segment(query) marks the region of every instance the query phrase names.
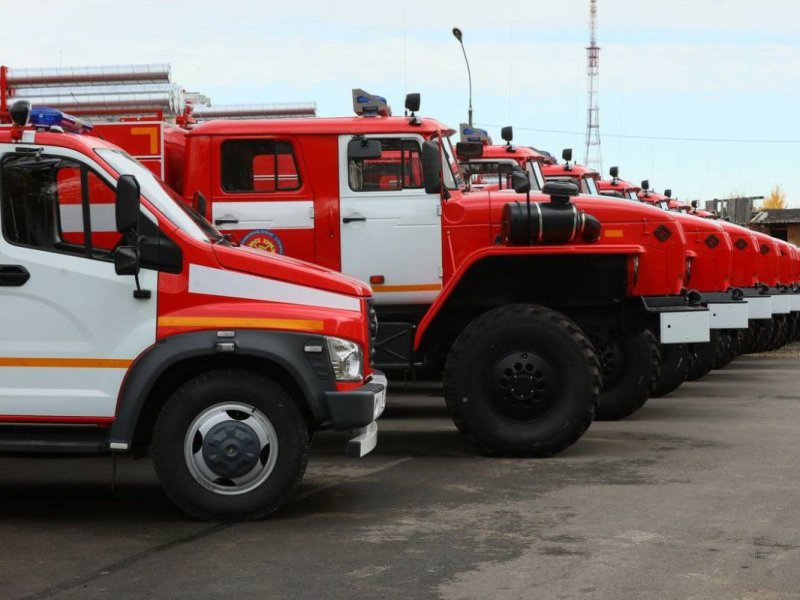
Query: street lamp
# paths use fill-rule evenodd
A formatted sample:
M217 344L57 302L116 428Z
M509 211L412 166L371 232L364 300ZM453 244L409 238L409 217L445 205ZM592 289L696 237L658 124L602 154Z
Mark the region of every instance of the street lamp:
M463 43L463 36L462 32L459 28L455 27L452 30L453 35L458 41L460 43L467 67L469 83L469 100L468 119L468 123L471 127L473 123L472 92L471 71L465 49Z

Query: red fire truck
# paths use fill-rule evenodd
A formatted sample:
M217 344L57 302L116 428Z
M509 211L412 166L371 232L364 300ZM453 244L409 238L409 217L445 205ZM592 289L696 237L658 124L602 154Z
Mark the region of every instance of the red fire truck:
M708 340L708 312L680 294L685 276L685 237L671 214L639 205L584 199L572 204L572 186L553 186L531 200L537 216L527 212L524 195L467 192L448 137L454 132L435 120L417 118L418 94L407 98L408 117L391 117L384 101L356 89L353 98L358 117L262 121L213 121L193 127L185 136L182 161L173 160L169 143L161 144L163 177L236 243L313 261L371 282L380 326L376 363L391 371L443 373L447 404L456 424L484 449L500 454L551 455L575 442L593 418L600 382L596 352L575 320L607 342L603 350L608 382L616 371L635 389L607 408L606 417L620 417L633 411L646 400L651 378L657 373L658 349L647 330L654 329L666 343ZM139 122L98 125L98 134L125 144L109 130L141 127Z
M356 431L347 452L361 457L376 445L377 420L385 404L386 379L372 367L371 352L375 322L370 289L362 283L319 266L234 245L130 155L99 137L81 134L89 125L58 111L31 107L24 100L11 106L12 127L0 127L0 287L0 305L7 320L0 333L0 451L101 453L152 450L156 470L166 494L188 514L207 519L260 518L286 502L304 474L312 431L327 428Z
M363 278L373 284L381 329L377 361L386 368L410 370L424 366L444 371L448 405L457 423L485 446L494 438L483 429L504 425L500 418L537 421L540 409L534 401L527 417L514 393L515 368L528 369L520 354L547 357L529 368L562 379L572 367L532 341L522 353L507 350L508 339L494 339L495 321L526 323L516 305L546 306L580 323L602 348L607 382L620 379L616 402L600 403L601 415L610 418L628 415L645 401L658 351L645 330L648 323L667 341L707 340L707 312L689 307L680 292L683 283L685 240L672 215L637 205L579 198L569 201L572 189L556 186L530 198L538 228L531 239L523 230L528 215L524 198L504 191L468 192L448 139L454 132L436 120L415 118L418 97L406 104L411 117L391 117L384 104L357 90L353 95L358 116L349 118L261 122L212 122L195 127L187 136L184 199L205 202L207 214L234 239L300 256ZM255 160L264 153L276 167L259 171ZM494 414L479 413L477 405L497 403ZM282 156L291 156L288 169L279 167ZM602 233L596 231L595 219L606 225ZM510 395L513 411L501 404ZM654 218L646 226L640 212ZM494 347L487 360L485 343ZM692 322L695 332L679 324Z
M712 342L689 346L669 344L661 347L661 373L651 395L660 396L673 390L692 374L695 378L707 373L714 364L722 364L730 353L719 358L721 349L729 350L728 337L738 336L737 330L748 326L747 305L729 292L728 274L730 270L731 254L730 243L718 225L701 219L676 215L689 239L689 247L685 259L687 263L686 287L692 289L711 310ZM596 185L601 195L638 201L637 193L640 188L618 178L618 167L611 167L611 180L601 181L596 171L577 165L558 165L550 156L526 147L512 146L511 141L513 133L510 127L505 127L501 136L508 143L504 146L483 145L482 155L481 148L463 145L463 152L472 152L473 157L465 158L462 151L462 167L472 174L479 159L484 161L479 167L484 178L489 168L501 169L504 164L506 172L515 165L531 172L543 164L546 179L553 181L572 181L586 191ZM487 137L462 128L462 140L487 144ZM571 150L567 149L562 153L565 158L571 158Z

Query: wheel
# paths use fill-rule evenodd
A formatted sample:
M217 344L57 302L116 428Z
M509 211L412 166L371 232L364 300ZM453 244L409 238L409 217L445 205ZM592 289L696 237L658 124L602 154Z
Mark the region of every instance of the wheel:
M721 368L727 363L726 361L729 354L732 343L731 337L728 331L721 331L719 337L719 341L715 348L714 354L712 358L712 370L716 370Z
M176 505L191 516L205 520L247 520L263 518L283 504L297 487L305 471L310 447L308 427L297 406L284 388L272 379L247 371L231 369L204 373L186 382L168 399L156 422L153 444L154 465L163 489Z
M719 330L710 330L710 341L706 343L692 344L689 346L690 354L690 367L688 381L694 381L700 379L712 370L713 365L723 348L722 336Z
M773 331L774 324L772 320L762 319L753 322L750 329L750 336L748 348L748 353L759 353L766 350L770 341Z
M460 334L452 346L446 361L444 376L445 399L449 413L459 429L487 454L543 457L557 454L579 439L592 423L601 382L598 360L588 339L576 324L558 312L534 305L509 305L492 310L476 318Z
M650 396L656 398L665 396L675 390L688 378L690 365L688 347L684 344L668 344L660 346L661 363L660 374L651 392Z
M647 330L633 334L610 333L606 330L595 329L591 338L600 361L603 384L595 420L617 420L627 417L641 408L649 398L650 392L658 379L660 367L660 358L658 344L654 335Z
M719 368L723 368L729 364L740 354L741 354L745 336L745 330L731 330L727 332L728 338L728 342L725 354L723 358L722 363Z

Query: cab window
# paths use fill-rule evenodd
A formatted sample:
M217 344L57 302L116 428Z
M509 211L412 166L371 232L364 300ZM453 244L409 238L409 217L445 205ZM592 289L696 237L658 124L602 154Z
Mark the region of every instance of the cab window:
M379 191L392 191L419 188L423 188L423 176L420 146L417 140L393 138L379 139L381 146L381 156L377 158L348 158L348 176L350 188L354 191L370 192Z
M84 164L58 157L21 155L10 155L3 160L0 171L2 179L2 195L0 202L3 235L11 243L56 252L75 254L110 260L112 251L121 238L115 227L115 192L106 182Z
M225 192L238 193L247 192L270 193L300 189L301 181L296 161L290 142L275 140L249 140L227 140L221 144L221 176L222 188Z

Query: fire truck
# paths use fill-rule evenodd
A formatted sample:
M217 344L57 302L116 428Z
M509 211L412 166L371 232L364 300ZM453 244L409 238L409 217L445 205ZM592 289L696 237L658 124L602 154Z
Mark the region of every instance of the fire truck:
M354 430L347 454L362 456L376 446L377 420L385 406L386 380L371 362L375 322L370 287L323 267L233 244L146 168L117 146L87 133L91 126L76 117L21 101L10 107L11 127L0 127L0 287L0 305L7 320L0 333L0 451L98 453L151 450L159 479L167 495L184 511L201 519L250 519L263 517L285 503L304 475L313 431L324 429Z
M235 243L311 261L369 282L375 294L375 310L380 324L375 363L388 371L413 375L432 373L444 379L447 406L457 426L489 453L543 456L555 454L575 442L587 429L595 413L601 381L597 353L576 319L602 332L613 327L616 337L607 334L605 369L625 373L637 390L607 412L608 416L625 416L641 405L658 366L658 348L647 330L654 329L665 343L708 340L708 311L680 295L685 269L685 237L671 215L660 210L653 221L630 216L649 208L580 199L580 206L570 201L576 192L572 186L552 186L530 203L541 219L526 211L526 196L467 192L448 137L454 132L436 120L418 118L419 95L408 95L406 117L392 117L384 99L354 90L355 118L218 121L199 124L172 137L185 145L173 148L155 133L153 169L163 169L164 180ZM143 119L97 125L97 134L122 144L128 133L110 134L143 125ZM635 370L617 359L621 346L637 360Z
M729 291L728 273L730 269L731 250L730 243L722 232L720 226L697 218L686 218L682 215L676 215L690 243L685 258L687 267L685 284L700 301L711 309L711 342L689 346L675 344L661 345L661 371L656 384L650 393L654 396L661 396L673 390L691 375L697 378L706 373L715 364L722 365L729 354L719 357L722 349L729 350L728 337L738 335L737 330L748 326L747 305ZM559 165L548 155L532 149L511 145L513 133L509 126L501 131L506 146L492 146L485 135L476 134L462 128L462 141L484 143L482 154L480 147L464 147L461 165L470 173L475 172L478 161L482 159L481 172L505 165L507 170L515 165L532 172L543 164L544 177L549 181L572 181L584 190L597 189L601 195L637 201L639 188L618 178L618 167L611 167L611 180L601 181L595 170L572 164ZM566 160L571 159L572 151L566 148L562 154ZM473 154L473 158L465 158L464 152ZM702 245L708 237L709 244Z
M541 403L525 401L536 379L519 389L516 382L528 370L540 372L546 388L568 377L573 366L532 340L518 352L519 343L494 333L501 328L541 322L537 311L556 310L566 330L576 332L575 321L593 337L604 358L608 394L614 376L626 383L608 405L600 404L601 417L620 418L643 404L658 361L657 346L645 331L649 323L667 341L704 341L708 339L707 310L691 307L680 293L683 281L685 241L671 214L636 205L576 198L573 186L554 185L531 197L532 238L524 229L528 219L526 198L505 190L467 191L449 138L455 132L436 120L416 117L418 94L406 99L407 117L391 117L385 102L356 89L353 95L356 118L245 122L216 121L194 127L187 136L183 196L190 203L199 199L211 219L236 240L306 258L369 281L374 289L380 326L376 363L391 371L443 371L448 406L456 423L483 446L504 447L493 435L508 421L540 423ZM550 453L564 445L563 437L536 453ZM585 417L569 427L571 439L576 436ZM521 426L520 440L535 429ZM655 217L647 226L639 212ZM545 358L539 362L525 362L531 356ZM563 396L552 397L555 407Z

